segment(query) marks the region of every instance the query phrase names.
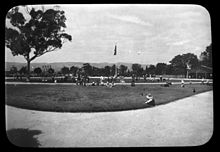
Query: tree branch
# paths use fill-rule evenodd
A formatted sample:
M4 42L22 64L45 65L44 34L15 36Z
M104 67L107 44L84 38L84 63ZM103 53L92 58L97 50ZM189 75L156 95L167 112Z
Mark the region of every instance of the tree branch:
M35 56L31 57L30 61L34 60L37 56L38 58L38 55L33 55Z
M24 56L25 59L28 60L27 56Z
M51 52L56 50L58 48L51 48L49 49L44 52L43 53L34 55L30 60L31 61L38 57L39 57L46 53Z

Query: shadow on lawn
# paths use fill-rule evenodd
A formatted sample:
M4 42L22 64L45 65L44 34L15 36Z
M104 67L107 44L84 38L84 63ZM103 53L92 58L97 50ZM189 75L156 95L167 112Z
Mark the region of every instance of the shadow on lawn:
M37 130L32 130L20 128L18 129L11 129L7 131L7 136L10 142L16 146L21 147L39 147L40 145L39 141L34 136L42 133L41 131Z

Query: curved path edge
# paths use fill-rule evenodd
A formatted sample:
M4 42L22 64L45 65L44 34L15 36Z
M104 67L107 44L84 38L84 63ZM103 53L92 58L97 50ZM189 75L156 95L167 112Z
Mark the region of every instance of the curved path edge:
M6 115L6 130L17 128L26 128L32 130L38 130L42 131L42 134L36 136L42 147L131 147L168 146L196 146L204 144L212 137L213 129L213 91L210 91L189 97L161 106L157 106L153 108L116 112L83 113L67 113L45 112L17 108L5 105Z

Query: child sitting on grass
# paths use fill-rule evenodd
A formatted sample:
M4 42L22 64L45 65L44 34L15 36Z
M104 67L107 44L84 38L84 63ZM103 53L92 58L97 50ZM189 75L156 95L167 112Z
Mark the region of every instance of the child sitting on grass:
M153 96L149 93L149 94L146 95L147 100L148 101L144 102L152 106L155 106L155 101Z

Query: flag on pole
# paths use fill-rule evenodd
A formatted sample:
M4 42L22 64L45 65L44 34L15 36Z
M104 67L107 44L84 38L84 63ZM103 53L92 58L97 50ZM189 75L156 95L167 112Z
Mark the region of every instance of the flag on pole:
M115 44L114 55L118 54L117 53L117 46Z

